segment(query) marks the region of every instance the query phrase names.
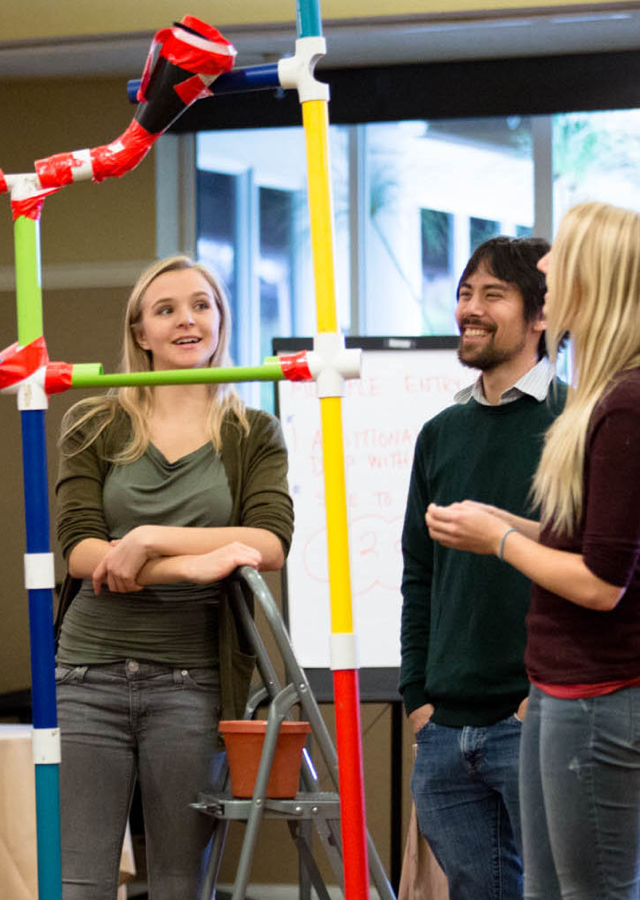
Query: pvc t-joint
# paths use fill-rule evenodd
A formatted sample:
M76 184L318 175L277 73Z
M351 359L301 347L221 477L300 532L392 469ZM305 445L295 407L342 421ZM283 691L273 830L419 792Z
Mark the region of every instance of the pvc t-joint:
M329 100L329 85L319 81L315 78L314 71L316 64L320 58L326 54L326 42L324 37L320 36L312 36L296 40L296 51L294 56L285 58L278 62L278 74L281 87L287 89L297 89L300 103L311 100Z

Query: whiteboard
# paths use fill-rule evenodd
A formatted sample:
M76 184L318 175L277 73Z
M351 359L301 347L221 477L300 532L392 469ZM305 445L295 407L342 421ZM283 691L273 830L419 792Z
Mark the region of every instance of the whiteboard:
M422 425L452 403L455 393L476 378L478 373L462 366L457 357L458 338L452 337L414 338L347 338L347 346L363 348L362 379L346 382L343 416L353 611L360 667L397 669L401 658L399 646L402 566L401 535L415 442ZM279 381L276 385L277 407L289 453L289 484L295 508L295 531L286 571L288 626L296 655L304 669L328 669L330 664L329 641L331 635L320 412L315 383ZM310 339L275 339L274 353L311 348Z

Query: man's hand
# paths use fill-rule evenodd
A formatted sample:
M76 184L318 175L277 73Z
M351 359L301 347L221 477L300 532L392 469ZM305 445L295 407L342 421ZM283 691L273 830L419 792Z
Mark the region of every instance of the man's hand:
M525 716L528 702L528 697L525 697L521 702L515 714L516 718L520 721L524 721Z
M431 704L426 704L413 710L409 715L409 719L412 725L414 733L415 734L428 723L434 711L434 706Z

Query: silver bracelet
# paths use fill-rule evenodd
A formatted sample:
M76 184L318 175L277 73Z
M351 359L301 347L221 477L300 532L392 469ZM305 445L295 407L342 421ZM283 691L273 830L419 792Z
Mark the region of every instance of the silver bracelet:
M517 531L517 528L511 527L506 530L501 539L497 556L500 561L504 561L504 548L506 539L510 533Z

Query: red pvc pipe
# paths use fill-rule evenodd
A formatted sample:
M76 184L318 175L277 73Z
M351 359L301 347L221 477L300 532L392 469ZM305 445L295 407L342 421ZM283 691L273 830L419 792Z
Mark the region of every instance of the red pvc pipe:
M346 900L369 900L368 855L367 851L363 769L360 748L360 710L358 674L357 670L334 670L333 675L336 724L339 785L341 804L341 824Z

